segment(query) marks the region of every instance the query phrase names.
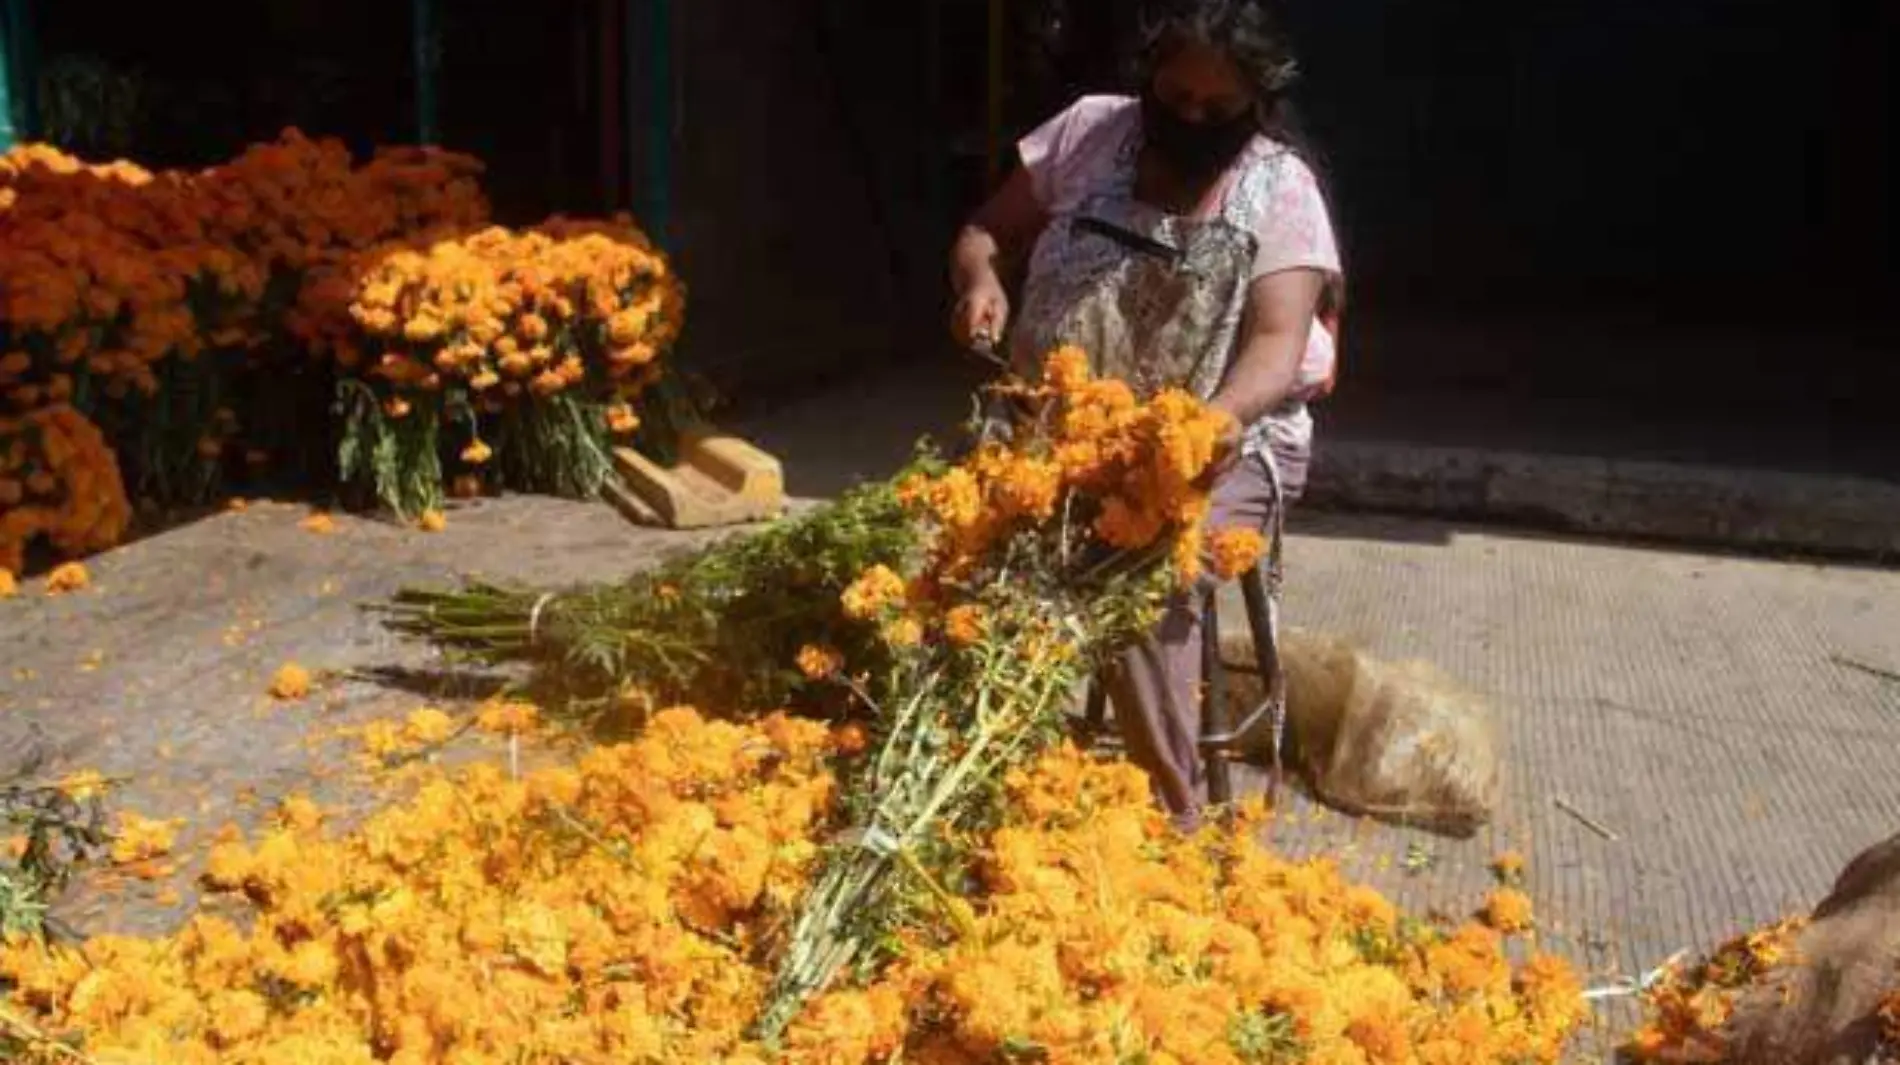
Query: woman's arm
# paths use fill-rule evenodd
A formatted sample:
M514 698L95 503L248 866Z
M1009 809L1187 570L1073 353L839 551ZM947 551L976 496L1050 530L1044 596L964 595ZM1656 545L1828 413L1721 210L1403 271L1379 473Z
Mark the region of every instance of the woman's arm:
M1280 406L1294 390L1326 276L1318 269L1298 268L1274 272L1251 282L1237 360L1210 404L1233 416L1238 427L1251 424Z
M1007 265L1021 260L1048 222L1048 215L1037 198L1029 171L1019 167L963 228L953 246L951 261L951 283L958 302L951 327L959 342L968 345L979 333L992 339L999 338L1007 324L1009 309L1001 274Z

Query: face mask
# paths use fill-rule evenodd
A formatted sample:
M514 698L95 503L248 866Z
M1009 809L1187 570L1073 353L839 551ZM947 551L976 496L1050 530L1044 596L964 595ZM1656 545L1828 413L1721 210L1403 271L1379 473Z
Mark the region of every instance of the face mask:
M1257 131L1251 112L1244 110L1233 117L1217 123L1191 122L1183 119L1149 92L1142 97L1143 136L1147 144L1182 177L1192 181L1211 179L1227 168L1245 149Z

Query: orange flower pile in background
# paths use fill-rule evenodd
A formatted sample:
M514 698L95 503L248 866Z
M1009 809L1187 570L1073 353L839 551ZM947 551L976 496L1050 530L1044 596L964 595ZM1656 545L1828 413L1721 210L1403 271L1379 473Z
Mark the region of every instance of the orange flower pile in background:
M0 237L10 253L0 259L0 357L24 356L25 364L6 384L6 398L18 410L90 384L110 397L157 390L156 364L165 359L193 359L208 350L267 352L287 326L311 338L347 328L346 304L322 303L353 254L389 241L424 237L481 224L488 210L473 176L480 167L465 157L418 149L384 153L359 168L339 142L310 140L293 130L274 142L254 146L230 163L201 172L147 172L127 162L91 167L40 144L17 148L0 158L0 185L7 208L0 212ZM300 293L309 278L314 296Z
M93 165L43 145L23 145L0 158L0 415L67 402L105 429L136 498L166 505L207 503L229 476L251 477L275 462L322 476L346 456L374 451L385 470L387 448L329 420L338 383L354 381L373 392L381 415L399 421L414 412L457 423L455 438L417 440L403 455L402 483L426 487L417 507L376 483L379 498L411 517L438 506L450 481L465 495L498 486L578 494L600 479L607 442L639 428L633 400L659 373L659 359L681 329L683 287L650 241L625 218L599 223L556 219L526 232L491 227L477 160L433 149L385 148L361 163L337 140L314 140L292 130L209 170L151 172L127 162ZM580 401L524 429L509 422L516 411L557 402ZM546 474L576 452L593 464L576 477ZM492 477L483 474L504 439L517 454ZM462 472L443 475L442 459Z
M116 459L97 427L67 404L57 404L20 416L0 417L0 571L21 572L29 545L42 538L53 549L66 556L86 554L112 546L123 535L131 517Z
M349 311L361 333L360 341L338 343L339 360L377 382L387 416L401 418L420 408L442 413L441 394L459 394L480 414L500 414L510 405L586 390L589 399L609 405L603 416L609 431L625 435L638 425L628 403L660 372L656 359L680 333L685 292L666 260L627 218L596 225L557 221L525 232L493 227L460 239L382 255L359 276ZM459 450L464 462L480 467L494 455L491 446L478 435Z
M330 833L309 801L287 801L273 826L248 843L228 831L208 857L208 886L248 899L254 922L202 912L165 939L102 937L59 947L22 939L0 949L1 1008L68 1046L27 1046L22 1059L172 1062L789 1062L858 1065L895 1059L944 1065L1016 1058L1061 1064L1138 1060L1223 1065L1282 1060L1357 1065L1554 1062L1585 1007L1573 972L1541 954L1514 968L1497 933L1479 926L1432 928L1403 919L1379 893L1346 883L1330 861L1288 862L1259 847L1253 827L1182 837L1154 809L1140 771L1063 748L1010 779L1012 816L993 836L958 917L910 929L900 963L862 984L846 979L812 1001L771 1050L744 1035L768 988L777 924L800 897L829 833L837 787L827 764L855 749L845 732L781 715L738 726L677 709L659 713L638 742L597 749L515 781L496 766L418 770L415 792L344 836Z

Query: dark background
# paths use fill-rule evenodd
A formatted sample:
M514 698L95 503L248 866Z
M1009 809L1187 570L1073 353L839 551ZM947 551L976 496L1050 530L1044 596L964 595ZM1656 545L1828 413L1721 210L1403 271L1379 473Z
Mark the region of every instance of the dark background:
M1895 43L1900 6L1875 0L1797 5L1756 0L1677 0L1655 4L1570 0L1289 0L1284 6L1308 75L1298 93L1332 187L1352 289L1339 424L1389 433L1507 435L1538 419L1563 425L1574 449L1610 447L1632 427L1676 426L1714 452L1755 449L1893 474L1896 368ZM738 397L782 396L844 376L941 356L942 259L955 223L984 192L987 1L676 0L671 38L672 213L662 227L693 288L689 357ZM287 124L345 137L357 148L414 137L412 37L406 4L357 0L190 0L163 6L36 0L40 61L85 52L142 75L149 91L125 151L152 163L209 163ZM615 76L601 53L617 18L645 24L642 5L569 2L539 6L445 1L441 23L443 141L486 158L500 215L511 221L646 202L642 124L660 111L636 45ZM1113 41L1128 19L1127 0L1012 0L1005 43L1007 133L1019 133L1081 90L1116 87Z

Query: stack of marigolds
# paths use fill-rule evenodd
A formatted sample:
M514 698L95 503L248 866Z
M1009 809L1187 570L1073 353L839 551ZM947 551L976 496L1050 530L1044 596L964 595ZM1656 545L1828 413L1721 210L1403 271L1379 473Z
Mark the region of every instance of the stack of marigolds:
M165 505L203 503L230 484L273 467L313 482L343 474L355 489L412 516L443 498L441 462L398 444L419 437L422 418L396 419L411 408L461 428L448 460L477 473L463 482L471 492L496 484L541 490L588 490L598 485L598 456L613 432L632 429L631 401L679 329L683 296L665 261L629 222L591 225L557 220L526 234L484 228L489 212L471 158L432 150L393 147L358 165L340 144L289 133L209 170L149 172L129 163L90 166L42 145L17 148L0 158L0 414L18 417L61 403L102 427L126 476L121 495ZM378 420L354 408L346 426L334 425L330 411L341 381L345 396L373 396ZM483 476L489 456L507 459Z
M248 844L229 833L209 855L207 882L250 900L254 921L201 914L168 939L97 938L65 948L19 939L0 951L0 973L13 987L0 1012L20 1060L170 1063L680 1062L971 1063L999 1061L1403 1065L1556 1061L1583 1008L1578 982L1563 962L1537 953L1514 970L1499 934L1483 926L1429 927L1404 919L1376 892L1346 884L1329 861L1288 862L1260 849L1252 821L1184 837L1155 812L1140 772L1059 747L1009 775L1007 815L986 838L963 920L907 929L882 973L817 996L771 1048L745 1034L773 983L768 960L824 852L846 775L869 756L855 731L777 715L739 726L678 709L657 714L644 737L517 780L493 766L423 773L415 794L341 837L323 829L323 812L301 798L284 803L274 826Z

